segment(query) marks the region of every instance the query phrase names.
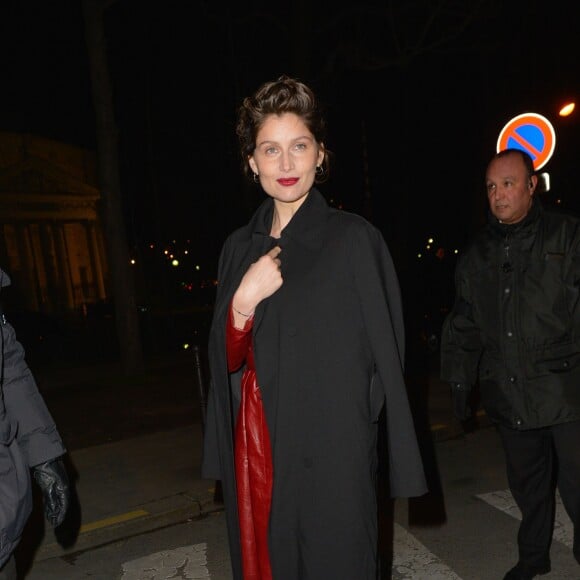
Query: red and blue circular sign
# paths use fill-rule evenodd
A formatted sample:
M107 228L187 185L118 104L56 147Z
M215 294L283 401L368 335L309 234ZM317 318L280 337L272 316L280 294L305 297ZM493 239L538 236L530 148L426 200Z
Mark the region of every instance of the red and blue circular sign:
M534 169L538 170L548 162L554 152L556 139L554 129L550 121L541 115L534 113L524 113L513 118L504 126L500 133L497 143L497 153L508 148L514 148L522 150L528 153L531 157L534 163Z

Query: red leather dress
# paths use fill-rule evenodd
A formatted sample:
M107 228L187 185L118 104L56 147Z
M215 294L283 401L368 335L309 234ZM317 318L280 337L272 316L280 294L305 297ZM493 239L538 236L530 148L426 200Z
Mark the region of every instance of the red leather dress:
M233 373L246 363L241 382L241 401L235 427L235 465L243 576L244 580L271 580L272 576L268 548L268 529L272 492L272 480L273 474L270 438L263 408L260 390L257 383L252 344L253 317L249 319L242 330L233 327L233 315L230 307L226 331L226 339L228 370Z

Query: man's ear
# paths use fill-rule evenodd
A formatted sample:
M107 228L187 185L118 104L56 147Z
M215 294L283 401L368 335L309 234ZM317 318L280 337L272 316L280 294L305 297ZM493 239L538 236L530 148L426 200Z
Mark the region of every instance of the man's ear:
M538 178L536 175L532 175L529 179L528 186L531 195L533 194L536 188L538 182Z

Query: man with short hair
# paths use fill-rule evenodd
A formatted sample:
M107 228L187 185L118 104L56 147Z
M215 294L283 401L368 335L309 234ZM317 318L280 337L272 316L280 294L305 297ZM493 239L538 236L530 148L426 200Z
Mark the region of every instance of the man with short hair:
M467 418L469 392L478 380L482 404L488 416L496 426L505 452L509 487L522 515L518 536L519 560L503 580L528 580L550 571L550 546L554 520L555 491L552 483L556 475L561 498L574 526L574 557L580 563L580 379L580 219L565 213L545 210L534 194L537 182L531 157L520 149L507 149L495 155L487 167L486 184L489 207L488 222L459 259L455 275L456 295L454 306L443 325L441 351L441 378L451 383L456 413L461 420Z

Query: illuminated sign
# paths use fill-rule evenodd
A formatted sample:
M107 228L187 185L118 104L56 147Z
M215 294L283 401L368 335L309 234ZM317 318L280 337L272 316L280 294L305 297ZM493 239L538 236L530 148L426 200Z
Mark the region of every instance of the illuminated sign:
M508 148L514 148L522 150L528 153L531 157L534 163L534 167L536 171L543 167L549 160L554 152L556 139L554 129L551 123L544 117L535 113L524 113L513 118L504 126L500 133L497 143L497 153Z

